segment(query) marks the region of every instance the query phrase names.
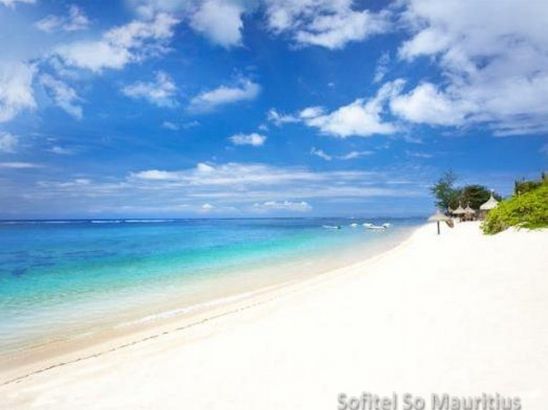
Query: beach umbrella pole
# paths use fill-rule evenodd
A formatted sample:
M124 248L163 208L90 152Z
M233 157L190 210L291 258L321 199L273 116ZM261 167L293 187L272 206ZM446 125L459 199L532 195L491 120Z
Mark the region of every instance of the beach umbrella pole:
M430 217L428 219L429 222L436 222L437 224L437 234L439 235L441 234L440 229L440 222L445 221L445 222L450 221L450 218L443 214L438 210L435 215L433 215Z

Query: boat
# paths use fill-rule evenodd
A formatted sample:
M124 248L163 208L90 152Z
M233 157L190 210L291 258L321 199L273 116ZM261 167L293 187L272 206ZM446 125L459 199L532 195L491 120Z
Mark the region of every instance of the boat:
M388 229L391 225L388 223L383 224L381 225L377 225L370 223L363 223L362 225L365 229L374 230L384 230Z

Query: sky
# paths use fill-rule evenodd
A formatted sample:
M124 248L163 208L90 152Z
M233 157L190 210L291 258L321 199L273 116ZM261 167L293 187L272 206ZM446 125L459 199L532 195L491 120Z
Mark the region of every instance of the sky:
M447 169L457 173L460 184L479 183L504 195L511 195L514 179L533 178L548 168L548 2L531 0L525 8L519 0L400 0L395 2L336 0L124 0L108 2L28 0L0 0L0 219L61 218L340 216L426 216L435 207L428 187Z

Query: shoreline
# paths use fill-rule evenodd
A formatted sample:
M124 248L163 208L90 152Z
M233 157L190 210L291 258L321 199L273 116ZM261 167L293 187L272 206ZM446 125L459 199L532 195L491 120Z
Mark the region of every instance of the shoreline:
M523 409L543 409L548 398L544 382L548 377L548 281L546 274L548 230L531 232L511 230L495 236L482 236L477 223L462 223L451 230L445 227L437 237L434 224L423 225L396 247L366 260L271 292L252 301L234 304L232 309L191 324L159 329L156 334L112 350L67 362L0 386L6 409L37 407L48 409L99 408L195 408L328 409L337 408L339 395L358 396L364 391L380 395L409 392L415 396L429 397L435 393L464 397L474 397L486 393L520 398Z
M363 265L401 246L412 237L413 233L425 225L420 225L413 227L405 228L394 237L390 237L371 244L361 244L346 248L343 255L351 261L343 261L341 257L323 269L310 263L313 256L309 254L281 264L261 268L263 277L266 272L281 269L304 270L309 268L313 271L294 275L285 275L284 279L261 285L259 279L253 286L248 283L242 288L237 277L223 278L223 286L230 282L229 290L211 292L217 296L211 298L206 297L195 303L182 304L179 299L158 305L153 309L141 309L140 313L134 312L132 318L114 321L115 325L96 329L92 332L56 340L52 340L27 348L0 356L2 367L0 371L0 386L10 384L38 373L64 365L96 357L173 332L177 332L223 316L269 302L302 287L306 288L330 275L334 275L339 271ZM365 252L365 256L360 256L360 252Z

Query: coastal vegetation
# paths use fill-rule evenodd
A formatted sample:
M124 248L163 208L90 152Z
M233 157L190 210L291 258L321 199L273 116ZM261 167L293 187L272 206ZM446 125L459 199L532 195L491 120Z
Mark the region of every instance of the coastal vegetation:
M514 194L519 195L524 194L533 190L540 187L544 183L546 183L547 175L543 172L540 180L527 180L523 179L519 181L517 179L514 184Z
M538 228L548 227L548 179L544 173L541 179L536 181L516 181L514 195L500 202L498 206L487 214L486 218L482 224L483 231L487 234L495 234L513 226L521 228L533 229Z
M460 205L464 206L468 205L473 209L478 210L481 204L487 201L491 195L491 191L484 186L477 184L473 184L460 187L456 186L456 182L458 178L456 174L451 171L447 171L442 176L430 189L436 200L436 206L440 209L445 211L450 208L455 209ZM500 200L501 196L493 192L495 199Z
M526 228L531 229L548 227L548 177L544 172L539 180L520 180L515 182L513 195L503 200L499 194L493 192L494 197L499 203L496 208L488 211L482 224L483 232L487 234L495 234L513 226L520 228ZM431 188L437 207L444 211L457 208L459 205L468 206L477 211L490 197L491 191L481 185L473 184L460 187L456 185L457 177L455 173L447 170Z

